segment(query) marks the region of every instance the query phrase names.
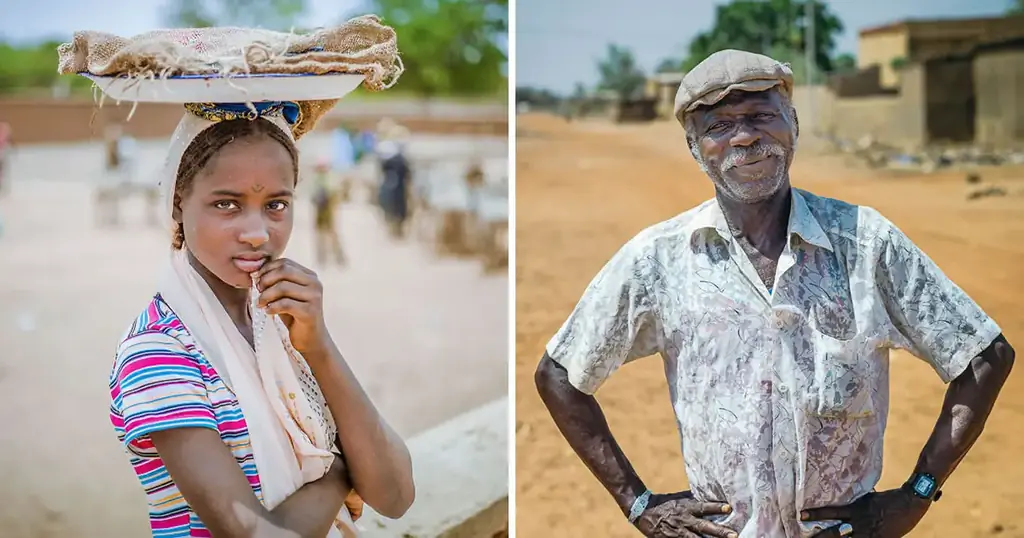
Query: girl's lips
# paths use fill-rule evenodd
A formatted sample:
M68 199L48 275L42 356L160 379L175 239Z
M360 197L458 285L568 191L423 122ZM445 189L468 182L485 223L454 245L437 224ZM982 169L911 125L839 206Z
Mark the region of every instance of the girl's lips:
M258 271L267 260L264 258L256 260L251 260L239 258L233 258L233 262L236 267L243 272L248 273L252 273Z

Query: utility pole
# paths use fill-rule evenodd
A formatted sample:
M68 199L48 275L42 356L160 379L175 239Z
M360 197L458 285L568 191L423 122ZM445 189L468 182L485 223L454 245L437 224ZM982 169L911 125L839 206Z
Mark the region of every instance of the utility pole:
M811 126L812 132L817 129L814 121L816 114L816 104L814 94L813 80L816 69L816 54L815 27L816 23L815 12L815 7L816 0L805 0L805 74L809 105L808 124Z

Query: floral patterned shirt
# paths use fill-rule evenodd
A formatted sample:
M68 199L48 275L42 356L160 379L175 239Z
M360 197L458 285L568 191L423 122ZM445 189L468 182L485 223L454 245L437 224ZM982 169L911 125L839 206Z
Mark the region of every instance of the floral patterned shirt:
M874 210L793 189L787 244L780 258L771 292L731 235L715 199L641 232L616 253L590 284L576 307L546 348L549 356L567 369L571 384L590 395L620 366L637 358L660 354L664 361L691 490L699 500L729 502L734 512L714 519L738 531L741 538L806 537L835 522L801 523L798 514L804 508L847 504L873 490L880 476L889 399L889 349L903 349L930 364L945 383L954 379L1002 332L992 319L893 224Z

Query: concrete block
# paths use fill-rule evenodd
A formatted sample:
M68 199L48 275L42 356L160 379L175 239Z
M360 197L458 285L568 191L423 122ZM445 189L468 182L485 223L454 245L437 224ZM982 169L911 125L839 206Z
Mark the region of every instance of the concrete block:
M499 535L508 528L508 398L504 397L458 416L411 439L409 443L417 492L416 502L400 520L392 520L376 514L369 506L358 523L364 538L400 537L405 538L479 538Z

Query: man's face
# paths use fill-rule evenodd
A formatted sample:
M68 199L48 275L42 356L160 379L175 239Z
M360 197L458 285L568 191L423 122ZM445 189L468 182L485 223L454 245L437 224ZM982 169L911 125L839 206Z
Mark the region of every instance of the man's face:
M770 198L788 183L788 169L792 159L795 131L787 119L784 99L775 89L762 92L735 91L712 107L703 107L691 112L697 149L702 159L707 173L721 194L742 203L756 203Z

